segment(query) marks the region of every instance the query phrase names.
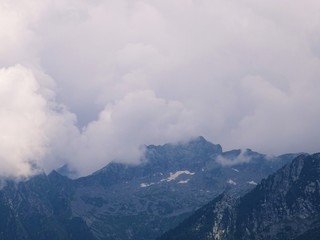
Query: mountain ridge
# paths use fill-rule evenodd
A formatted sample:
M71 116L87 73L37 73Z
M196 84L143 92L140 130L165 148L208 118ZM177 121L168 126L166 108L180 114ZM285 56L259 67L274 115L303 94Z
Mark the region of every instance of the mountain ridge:
M253 190L241 197L236 199L229 196L221 195L200 209L193 215L182 223L176 228L169 231L159 239L173 240L186 239L238 240L247 239L271 239L275 240L286 239L319 239L320 219L320 152L312 155L301 155L262 181Z
M54 197L44 194L45 207L51 210L53 205L56 210L54 216L58 225L72 219L77 219L76 225L85 230L84 235L88 229L93 238L106 240L110 239L127 240L149 240L154 239L170 229L176 226L184 219L189 216L197 209L224 191L229 191L231 195L239 196L251 189L263 178L282 166L293 158L296 154L291 154L272 158L272 161L268 156L249 150L234 150L223 152L221 145L210 143L201 136L186 143L166 144L158 146L152 145L147 146L145 160L139 165L130 165L112 162L105 167L88 176L75 179L71 179L62 176L56 171L52 171L49 175L44 177L49 183L44 191L56 193ZM35 189L29 190L36 193L29 201L41 201L41 197ZM219 157L230 160L232 164L223 165L218 161ZM35 177L26 182L32 181L37 185L41 186L42 180ZM9 198L0 200L7 205L13 200ZM30 216L37 211L33 205L30 209ZM62 229L63 234L68 236L68 231ZM28 202L20 201L21 205L28 205ZM19 214L16 220L13 216L14 221L20 221Z

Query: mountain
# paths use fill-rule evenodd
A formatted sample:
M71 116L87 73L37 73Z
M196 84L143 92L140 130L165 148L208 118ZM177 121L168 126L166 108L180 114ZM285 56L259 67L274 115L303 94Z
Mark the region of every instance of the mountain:
M76 190L71 202L73 216L83 218L98 239L128 239L147 240L154 239L171 228L177 225L197 209L224 191L228 191L237 196L253 188L262 178L267 176L281 167L295 156L290 154L272 158L250 150L235 150L223 152L221 145L210 143L201 136L186 143L157 146L152 145L147 147L144 163L134 166L130 166L118 163L112 163L104 168L89 176L75 180Z
M238 199L225 193L221 195L203 207L198 210L191 216L185 220L176 228L166 233L159 239L172 240L205 239L220 240L264 239L281 240L305 240L320 239L320 153L311 155L301 155L285 166L264 180L252 190Z
M179 224L196 210L226 190L233 197L241 196L254 188L261 179L274 172L294 158L297 154L289 154L273 157L255 152L249 149L239 150L223 151L221 145L210 143L201 136L185 143L169 144L158 146L151 145L146 147L144 161L138 165L130 165L112 162L105 167L88 176L72 180L54 171L48 175L43 174L18 183L8 180L6 185L0 191L0 239L73 239L152 240ZM63 172L69 172L64 167Z

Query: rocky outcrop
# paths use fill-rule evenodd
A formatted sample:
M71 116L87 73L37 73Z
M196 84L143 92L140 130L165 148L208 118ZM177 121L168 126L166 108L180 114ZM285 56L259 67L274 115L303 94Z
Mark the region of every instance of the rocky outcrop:
M42 174L25 181L17 182L10 180L5 180L5 185L0 192L0 239L7 240L40 240L53 239L62 240L95 239L83 219L79 217L71 217L70 196L72 192L68 183L70 180L57 174L53 173L48 176Z
M161 239L171 240L172 239L196 239L229 240L246 240L244 239L260 240L273 239L271 240L297 239L319 239L320 219L320 154L312 155L301 155L272 175L265 179L253 190L229 204L230 200L225 197L216 199L201 209L194 215L184 221L181 225L165 234ZM206 236L199 239L198 236Z

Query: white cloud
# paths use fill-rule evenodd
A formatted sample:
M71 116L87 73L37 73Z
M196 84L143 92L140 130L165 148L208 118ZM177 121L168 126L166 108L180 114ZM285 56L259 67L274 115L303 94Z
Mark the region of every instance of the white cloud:
M0 175L5 176L19 176L24 177L32 174L42 168L51 168L58 167L61 162L57 161L59 159L50 159L54 162L49 161L48 154L52 151L56 151L54 155L57 156L59 151L58 143L66 141L67 136L63 132L67 132L66 129L73 125L73 116L62 108L62 106L56 105L51 99L47 99L41 92L51 91L41 87L37 81L32 71L22 66L18 65L13 67L0 69L0 125L1 129L0 142Z
M188 121L188 113L180 102L169 101L156 97L152 91L141 91L130 93L123 99L107 106L100 114L98 119L90 123L87 127L83 129L81 138L75 143L73 152L75 153L70 160L72 164L80 174L87 174L104 166L108 161L115 160L131 163L139 163L142 154L144 149L144 144L159 144L170 141L178 141L187 138L190 132L185 130L193 127ZM91 161L87 160L94 159Z
M220 155L218 157L217 155L216 162L219 164L223 166L232 166L241 164L245 163L249 163L252 159L251 157L247 155L247 150L241 150L239 155L232 157L228 157Z

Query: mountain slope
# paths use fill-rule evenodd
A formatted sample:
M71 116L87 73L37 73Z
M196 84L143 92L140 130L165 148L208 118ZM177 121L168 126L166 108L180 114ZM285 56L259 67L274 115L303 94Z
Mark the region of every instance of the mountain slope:
M308 239L319 239L320 219L320 154L309 155L301 155L275 173L264 180L254 189L242 197L237 199L227 196L222 195L197 211L194 215L184 221L181 225L165 234L160 239L172 240L185 239L218 239L222 240L249 239L274 239L272 240L289 239L301 240Z
M61 240L94 239L90 231L84 221L79 217L72 217L71 214L69 194L71 189L68 183L68 179L57 174L53 173L48 176L44 174L34 177L27 181L17 183L13 181L6 181L6 185L0 192L0 239L17 240L25 239L30 240L54 239Z
M275 171L292 159L294 155L287 155L271 158L250 150L235 150L223 152L221 146L206 141L202 136L187 143L179 144L166 144L162 146L148 146L146 152L146 162L136 166L130 166L118 163L112 163L88 177L81 178L75 181L77 187L71 203L73 216L83 217L96 237L100 239L128 239L147 240L154 239L175 226L197 209L227 189L232 194L238 196L251 189L264 177Z

